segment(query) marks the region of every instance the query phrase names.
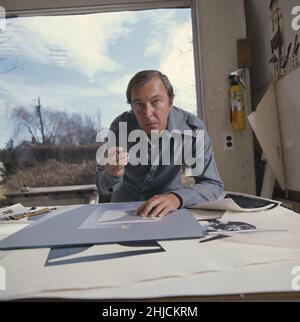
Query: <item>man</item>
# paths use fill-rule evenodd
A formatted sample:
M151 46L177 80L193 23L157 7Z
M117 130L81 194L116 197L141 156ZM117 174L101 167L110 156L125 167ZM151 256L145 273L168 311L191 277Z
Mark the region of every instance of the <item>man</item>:
M127 101L131 106L131 111L124 113L115 119L110 128L119 138L119 123L126 122L128 134L135 129L141 129L150 137L152 133L160 133L165 130L171 131L176 130L182 132L188 130L195 134L197 130L204 130L204 167L202 173L194 177L195 181L195 186L183 188L181 181L182 167L174 163L169 165L131 165L128 159L128 152L123 150L117 143L116 147L108 150L107 164L97 166L96 181L99 192L103 194L112 193L112 202L145 201L137 211L138 215L146 217L162 217L177 209L190 206L217 199L223 190L223 184L219 176L215 162L211 142L204 125L200 119L192 114L173 106L174 95L172 86L167 77L158 71L149 70L137 73L129 82L126 93Z

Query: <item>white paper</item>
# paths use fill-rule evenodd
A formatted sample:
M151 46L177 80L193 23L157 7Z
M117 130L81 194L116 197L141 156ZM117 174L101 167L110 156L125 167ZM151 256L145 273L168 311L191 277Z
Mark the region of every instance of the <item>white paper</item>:
M165 252L132 256L108 260L88 261L72 264L44 267L50 249L35 249L33 250L19 250L6 252L7 254L4 258L0 259L0 266L4 267L8 273L7 276L7 291L0 293L0 299L18 295L19 297L35 292L65 289L79 289L99 287L103 288L112 287L117 287L121 285L129 285L138 281L149 281L158 279L169 276L179 276L185 273L182 265L177 266L173 263L169 263L169 259ZM94 246L78 255L84 257L97 256L110 253L127 252L131 250L140 250L140 247L127 247L120 245L115 244L111 245Z
M202 209L189 209L193 215L195 219L199 221L200 220L217 219L219 219L224 215L225 211L218 211Z
M178 278L177 277L158 280L148 283L137 283L129 285L111 288L97 288L82 290L66 290L59 292L46 292L34 294L36 298L59 298L82 299L151 299L190 296L231 296L235 294L237 298L241 299L240 294L257 294L261 293L261 297L265 294L265 299L270 300L270 293L289 293L293 292L291 285L291 272L292 268L299 265L299 258L291 261L287 261L248 267L235 270L211 273L195 274ZM299 294L295 292L295 298L299 298Z
M0 235L5 235L5 237L14 233L21 230L31 224L29 223L31 222L26 222L14 223L9 222L5 223L0 223Z
M110 210L106 210L101 217L97 222L97 224L117 224L134 223L138 223L157 222L162 220L159 218L155 218L141 217L134 214L135 210L130 211Z
M28 209L21 204L19 203L12 206L5 207L0 209L0 218L4 219L17 215L22 215L28 212Z
M299 123L300 115L300 85L299 81L300 73L300 68L297 69L281 78L276 83L276 92L277 96L280 131L282 141L284 166L284 170L286 182L286 189L293 191L300 191L300 170L299 163L300 147L299 143L300 139ZM266 133L270 132L272 133L268 123L264 123L263 125L265 129L267 129Z
M243 194L231 192L224 192L217 200L190 207L192 209L201 209L226 211L227 210L235 212L255 212L265 210L270 208L275 205L274 204L274 203L279 206L282 203L265 198L261 198L256 196L252 196L247 194ZM235 203L233 199L229 198L225 198L225 197L227 193L231 194L242 195L246 197L251 198L266 200L272 202L273 204L258 208L244 208L240 207L237 203Z
M176 241L160 243L167 252L118 259L99 262L88 262L76 264L50 267L43 267L46 258L49 250L45 249L39 250L11 251L0 261L0 265L6 268L8 289L0 295L1 299L20 298L43 292L55 292L69 290L69 294L85 294L85 290L97 290L98 298L109 298L110 291L122 290L119 294L119 298L126 298L127 296L148 297L154 294L158 296L168 295L172 296L191 293L198 294L224 294L250 292L254 290L261 292L271 290L286 290L280 282L282 274L286 274L285 270L274 270L278 264L292 260L300 260L300 251L288 249L235 244L224 241L217 241L210 244L200 244L197 240L189 241ZM120 245L106 245L93 247L84 252L82 256L110 252L118 252L127 248ZM268 280L264 274L258 275L265 264L268 268ZM136 287L142 291L141 293L132 293L125 291ZM290 272L287 278L291 278ZM210 282L206 283L208 277ZM19 268L22 262L22 269Z
M256 136L271 167L273 172L277 179L280 185L282 190L285 190L286 184L285 174L283 162L283 158L281 138L280 132L284 134L280 129L281 125L278 118L278 110L276 94L274 83L272 83L259 104L255 112L248 116L249 122ZM289 117L288 127L294 130L298 128L298 124L291 127L291 122L298 119L293 112L287 113L287 105L290 101L290 90L283 104L282 104L285 114L289 116L293 115L293 117ZM291 167L292 171L294 171L294 167Z
M236 235L230 238L230 242L233 242L245 244L260 245L275 247L282 247L300 249L300 215L283 207L279 207L274 209L263 212L253 213L242 213L226 212L222 219L228 221L242 221L256 226L267 231L266 233L252 234L242 234Z

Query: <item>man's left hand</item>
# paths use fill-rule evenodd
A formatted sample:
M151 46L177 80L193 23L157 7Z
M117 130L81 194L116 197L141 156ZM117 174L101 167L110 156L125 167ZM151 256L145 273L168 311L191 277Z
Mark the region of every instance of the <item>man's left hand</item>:
M181 202L180 198L176 195L172 193L168 193L170 194L158 195L153 197L146 202L137 210L137 214L143 217L153 217L151 218L157 217L161 218L165 216L169 213L176 210L180 207L181 203Z

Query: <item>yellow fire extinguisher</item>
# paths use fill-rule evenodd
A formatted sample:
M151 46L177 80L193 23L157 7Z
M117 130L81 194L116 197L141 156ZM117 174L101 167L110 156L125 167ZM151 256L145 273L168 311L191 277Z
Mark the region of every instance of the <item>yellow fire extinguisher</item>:
M230 80L230 92L231 108L231 112L230 117L233 129L237 131L241 131L245 130L246 126L246 121L244 105L244 98L243 87L245 88L244 81L243 83L242 76L244 72L244 68L239 70L234 72L230 74L229 78Z

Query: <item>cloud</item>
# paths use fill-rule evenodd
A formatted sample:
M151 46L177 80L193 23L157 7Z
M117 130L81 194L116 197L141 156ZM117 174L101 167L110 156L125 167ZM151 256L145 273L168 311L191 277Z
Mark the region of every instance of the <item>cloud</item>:
M2 55L8 54L17 56L21 54L24 58L35 63L40 63L59 66L77 71L91 80L96 81L95 77L96 73L99 87L103 88L102 95L124 95L129 80L132 75L128 75L127 67L112 59L110 52L110 47L122 38L132 36L130 32L141 24L149 30L149 35L145 41L146 46L144 52L144 56L159 62L160 69L169 76L173 83L176 93L175 103L190 111L195 112L196 108L195 96L194 62L192 44L192 32L190 18L188 22L186 13L179 22L177 10L152 10L143 12L127 12L69 16L19 18L13 21L12 26L8 28L9 41L2 45ZM25 90L15 94L22 97L31 95L35 97L38 89L44 96L48 96L50 102L57 103L55 97L57 93L77 95L82 94L84 90L71 88L65 85L60 89L52 84L49 89L25 85ZM54 95L47 95L52 86ZM119 76L122 71L123 76L113 78L112 73Z
M175 11L154 11L149 18L151 29L150 36L145 51L145 56L154 56L159 59L160 71L167 75L174 87L175 95L174 104L192 113L197 113L195 78L194 60L193 51L193 46L192 27L191 20L178 22Z
M78 71L89 78L93 78L96 73L100 71L109 72L120 69L120 64L112 59L109 52L109 47L120 39L128 36L132 27L136 21L136 13L132 12L123 12L119 13L106 13L86 15L43 17L19 18L13 21L11 27L6 31L12 35L10 40L3 46L4 54L21 52L23 57L32 62L55 65L69 68Z
M191 21L188 17L188 11L181 15L182 11L176 10L149 10L151 11L128 12L70 16L18 18L12 20L5 35L0 34L0 42L5 41L1 44L0 59L10 57L12 63L18 58L33 64L25 64L27 73L33 67L33 73L26 76L20 68L12 73L1 75L0 82L0 115L2 120L7 119L4 113L5 108L20 105L33 107L40 95L43 107L74 112L79 110L89 114L98 109L98 100L100 110L102 101L103 120L108 123L126 107L125 100L125 93L127 85L130 79L137 70L157 68L169 76L175 90L175 105L192 112L196 112L196 103ZM59 66L79 73L70 83L69 79L70 74L65 78L62 70L54 83L52 66ZM117 56L112 50L112 46L122 43L128 37L128 48L117 46L113 48L123 49L125 57L124 62L114 60L112 55ZM9 133L9 127L4 120L4 125L0 131L2 141L4 141L5 127ZM135 35L140 32L146 36L137 44ZM137 52L141 55L140 60L130 56L133 51ZM36 78L37 72L45 73ZM43 82L38 81L43 78Z
M133 75L128 75L130 74L119 77L119 78L112 81L107 84L107 89L109 94L121 95L121 96L125 97L126 95L126 89L128 84L130 80Z
M162 56L165 52L165 51L168 46L169 42L169 35L171 34L171 30L176 26L176 14L174 10L170 11L160 10L156 10L151 12L151 14L147 15L147 19L150 24L150 33L149 31L150 36L146 42L145 55L147 57L158 56Z
M88 86L80 86L52 83L47 83L47 85L39 84L33 84L30 79L24 76L9 74L1 76L0 81L0 91L1 95L0 102L1 106L14 106L18 105L27 106L27 105L31 106L35 104L38 96L40 96L45 105L55 109L65 109L67 108L72 109L72 101L80 99L84 100L86 98L100 98L106 93L98 87Z
M175 99L174 101L175 105L193 113L197 113L197 111L195 77L195 72L193 50L191 23L186 23L180 26L179 26L172 31L169 50L162 59L160 63L160 70L169 77L174 86L175 95Z

